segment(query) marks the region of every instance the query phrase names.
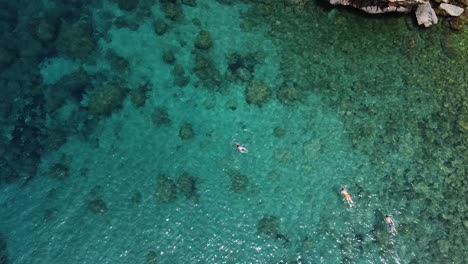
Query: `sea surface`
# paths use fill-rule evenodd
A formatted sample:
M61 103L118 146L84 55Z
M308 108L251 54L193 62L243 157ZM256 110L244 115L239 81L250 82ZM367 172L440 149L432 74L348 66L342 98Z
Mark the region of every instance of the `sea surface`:
M0 54L2 97L0 200L0 264L69 263L468 263L468 31L451 31L446 18L430 29L419 29L412 15L389 15L369 16L351 9L330 6L322 1L302 1L289 5L285 1L195 0L179 1L159 0L43 1L0 1L2 8ZM345 185L355 204L350 208L339 192ZM398 231L394 236L384 221L384 215L391 215ZM236 142L248 149L248 154L237 151Z

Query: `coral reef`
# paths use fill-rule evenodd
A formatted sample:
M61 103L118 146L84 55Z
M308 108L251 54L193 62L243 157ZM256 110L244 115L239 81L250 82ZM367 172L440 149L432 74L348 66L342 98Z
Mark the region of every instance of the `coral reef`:
M163 53L162 58L165 63L169 64L173 64L176 60L174 53L171 49L166 49L168 50L164 50Z
M231 186L230 188L233 192L237 193L241 193L246 191L248 187L249 183L249 181L248 177L244 175L237 171L233 171L228 174L230 178L231 182Z
M17 181L20 177L16 170L9 165L7 160L3 159L0 159L0 169L1 167L0 174L0 184L5 183L12 183Z
M106 59L108 60L112 70L115 74L119 75L128 74L130 70L130 65L127 59L119 55L114 51L109 49L106 53Z
M156 19L153 25L153 28L155 32L157 35L161 35L165 34L168 29L169 29L169 25L163 20L161 19Z
M197 191L196 182L196 178L190 174L186 172L184 172L176 179L178 190L183 193L183 194L186 198L191 200L195 202L198 202L199 196Z
M164 175L159 175L157 178L156 196L156 200L161 203L173 203L176 201L177 197L177 186L173 180Z
M185 123L180 127L179 132L179 137L183 140L187 140L192 139L195 135L191 124L189 123Z
M96 41L94 38L93 28L92 24L79 22L73 24L65 22L61 24L59 32L55 42L55 47L59 53L76 58L80 59L84 59L88 57L95 49L96 45Z
M173 69L172 72L173 77L174 79L174 83L176 86L183 87L187 85L190 81L190 76L185 74L185 71L182 65L178 64L176 64Z
M275 127L273 130L273 135L278 138L281 137L283 137L284 136L286 132L284 128L280 127Z
M0 264L8 264L9 262L7 248L7 240L5 236L1 233L0 234Z
M163 107L156 107L153 112L151 116L152 121L153 123L156 127L169 126L171 125L171 120L169 117L168 111L167 108Z
M157 258L158 256L156 252L152 250L150 250L146 255L145 260L146 258L145 263L148 264L157 264Z
M174 21L178 21L182 19L183 15L182 8L179 2L178 1L166 0L162 0L160 5L161 9L165 14L166 18L167 18Z
M195 41L195 47L202 50L206 50L210 49L213 45L213 43L209 32L205 30L201 30L198 34Z
M247 87L245 91L245 94L246 100L248 104L254 104L260 107L265 104L270 97L271 96L271 92L269 87L262 82L257 80L253 80Z
M147 84L142 85L137 88L130 91L130 99L134 106L138 108L143 106L148 98L147 93L150 90L148 82Z
M257 226L257 233L266 235L270 237L275 238L278 236L280 227L280 220L278 217L274 216L267 215L258 221Z
M204 55L200 54L196 54L195 57L194 73L202 82L205 86L211 89L217 90L221 84L223 80L221 75L214 65L214 64L210 58Z
M57 34L57 25L51 21L44 19L43 19L36 25L35 34L36 38L42 42L44 43L48 43L54 41Z
M135 205L140 205L142 201L142 196L141 192L137 191L135 191L132 196L131 199L132 203Z
M68 178L70 174L68 165L67 165L64 163L56 163L50 167L48 173L49 177L53 178L54 179L62 180Z
M109 115L113 112L121 108L124 98L125 100L127 90L118 85L114 84L106 84L93 92L90 96L89 107L88 105L89 110L92 114L100 116L101 115Z
M135 10L138 6L139 2L139 0L117 0L119 9L126 11L131 11Z
M232 52L227 54L228 69L227 78L232 81L238 80L243 81L250 81L253 77L254 73L255 65L259 63L257 57L256 59L256 54L252 53L243 54L239 52Z
M87 205L88 210L94 214L103 214L107 212L108 210L106 203L101 199L94 199L90 201L89 201Z
M283 86L277 90L277 97L280 102L287 105L290 105L303 99L304 95L302 91L295 87L291 87Z

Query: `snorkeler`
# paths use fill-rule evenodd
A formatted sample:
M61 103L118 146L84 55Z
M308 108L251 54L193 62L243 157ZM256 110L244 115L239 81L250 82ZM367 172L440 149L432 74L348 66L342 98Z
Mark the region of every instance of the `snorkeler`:
M397 231L393 220L389 215L385 215L385 222L389 225L391 233L394 235L396 235Z
M240 144L238 143L236 143L236 149L240 152L246 154L244 153L248 153L248 150Z
M351 207L353 206L353 202L351 198L351 195L347 192L346 187L342 187L340 192L344 197L345 200L349 205Z

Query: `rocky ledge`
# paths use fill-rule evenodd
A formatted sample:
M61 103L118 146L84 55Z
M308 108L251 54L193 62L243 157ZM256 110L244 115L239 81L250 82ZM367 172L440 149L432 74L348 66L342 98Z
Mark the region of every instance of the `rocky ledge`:
M351 6L371 14L377 14L389 12L400 12L409 13L414 12L416 16L418 24L425 27L429 27L438 23L438 19L437 15L442 16L448 16L455 17L464 16L459 22L457 27L452 26L452 28L459 30L463 27L464 22L467 18L465 10L468 5L468 0L449 0L454 2L453 3L448 0L437 0L433 2L426 0L327 0L334 5L340 5ZM461 21L461 27L458 25Z

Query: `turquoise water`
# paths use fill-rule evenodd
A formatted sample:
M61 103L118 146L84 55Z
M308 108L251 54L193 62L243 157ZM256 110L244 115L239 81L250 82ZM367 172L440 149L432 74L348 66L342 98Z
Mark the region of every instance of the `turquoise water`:
M17 18L5 19L5 28L15 21L18 30L35 23L27 34L11 33L11 38L27 39L33 48L22 51L2 38L2 52L18 53L9 61L0 63L5 91L2 136L2 170L0 203L1 263L429 263L463 263L467 261L467 176L468 167L467 32L451 32L444 23L427 30L418 29L410 18L402 16L370 17L344 9L310 3L306 6L286 7L279 1L269 5L250 1L196 1L196 7L176 1L140 1L137 7L125 1L73 1L67 4L42 3L7 7L18 12ZM393 237L383 220L384 214L392 215L399 233ZM340 186L346 186L356 206L350 208L339 194ZM212 44L196 43L201 30L207 31ZM234 149L236 141L243 144L250 152L244 155ZM27 17L40 7L42 14ZM26 88L13 89L18 82Z

